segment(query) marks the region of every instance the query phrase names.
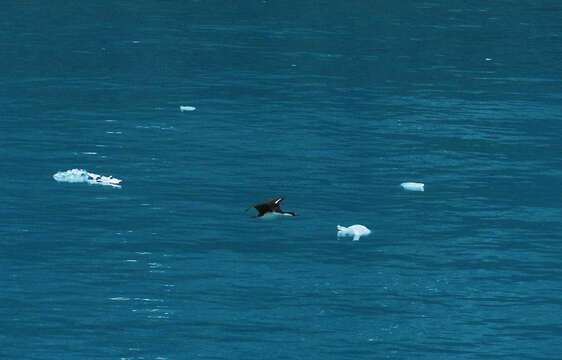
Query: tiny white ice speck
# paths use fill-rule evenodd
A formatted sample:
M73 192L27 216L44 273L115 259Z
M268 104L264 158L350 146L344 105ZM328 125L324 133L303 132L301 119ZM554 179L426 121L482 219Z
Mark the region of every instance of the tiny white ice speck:
M413 191L419 191L423 192L424 190L424 186L426 186L422 183L412 182L405 182L400 184L400 185L404 190Z
M186 106L180 105L179 107L181 112L188 111L192 111L196 110L196 107L190 106Z

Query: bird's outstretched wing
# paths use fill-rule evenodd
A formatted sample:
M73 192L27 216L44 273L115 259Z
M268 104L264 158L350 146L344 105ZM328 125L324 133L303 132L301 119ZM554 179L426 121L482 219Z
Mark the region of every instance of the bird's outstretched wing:
M273 211L281 211L280 204L284 199L285 198L280 197L275 199L274 199L270 201L271 207Z
M270 211L271 211L271 209L268 204L264 203L265 204L258 204L253 206L258 212L257 217L261 216L265 214Z
M252 206L254 208L258 211L258 217L263 215L268 212L277 211L281 211L280 207L280 203L283 201L283 197L279 197L266 202L257 204Z

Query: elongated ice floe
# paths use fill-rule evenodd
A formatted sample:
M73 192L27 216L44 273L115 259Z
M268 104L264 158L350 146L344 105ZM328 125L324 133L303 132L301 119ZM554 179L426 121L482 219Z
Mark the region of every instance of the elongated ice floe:
M76 183L84 183L102 185L115 187L120 188L122 180L115 178L111 176L104 176L89 172L85 170L81 169L70 169L72 170L63 171L55 173L53 176L54 179L59 182Z
M348 236L353 237L353 241L357 241L363 236L367 236L371 234L371 230L366 227L362 225L357 224L347 227L337 225L337 237L346 237Z
M424 183L410 182L404 182L399 185L405 190L412 191L419 191L423 192L424 190Z
M196 107L190 106L186 106L180 105L179 107L181 112L188 111L192 111L196 110Z

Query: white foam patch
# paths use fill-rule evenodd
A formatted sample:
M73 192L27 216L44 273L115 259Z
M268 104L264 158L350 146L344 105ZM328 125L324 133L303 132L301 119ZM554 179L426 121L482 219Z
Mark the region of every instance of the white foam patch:
M54 179L59 182L74 183L84 183L100 185L115 187L120 188L122 180L115 178L111 176L104 176L89 172L85 170L81 169L70 169L72 170L63 171L55 173L53 176Z
M195 111L196 109L196 107L190 106L186 106L180 105L179 107L181 112L188 111Z

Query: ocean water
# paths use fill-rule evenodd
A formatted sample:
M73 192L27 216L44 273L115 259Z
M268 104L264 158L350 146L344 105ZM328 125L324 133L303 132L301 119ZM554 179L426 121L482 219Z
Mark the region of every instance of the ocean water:
M14 2L2 5L0 95L0 359L6 359L483 359L556 359L562 352L562 62L562 7L557 1L241 1L178 1ZM283 209L298 212L297 218L266 222L251 218L244 211L250 204L284 195ZM76 168L124 180L121 188L54 181L53 173ZM335 238L337 225L366 224L373 234L356 242ZM399 187L405 181L425 182L425 192L407 192ZM181 112L179 106L194 106L196 110Z

